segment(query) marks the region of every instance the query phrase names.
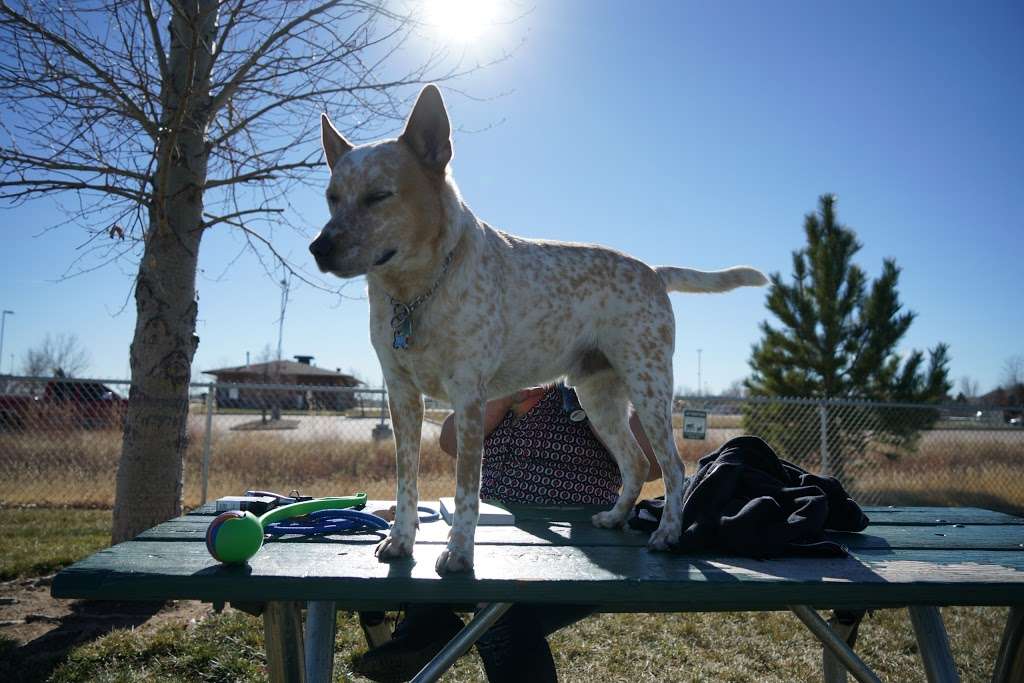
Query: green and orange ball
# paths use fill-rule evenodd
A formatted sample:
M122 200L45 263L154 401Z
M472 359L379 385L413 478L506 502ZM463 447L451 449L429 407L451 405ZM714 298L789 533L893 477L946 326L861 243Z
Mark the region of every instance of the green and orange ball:
M228 564L243 564L256 554L262 546L264 538L263 526L258 518L250 512L233 510L221 513L210 523L206 535L206 546L212 557L220 562Z

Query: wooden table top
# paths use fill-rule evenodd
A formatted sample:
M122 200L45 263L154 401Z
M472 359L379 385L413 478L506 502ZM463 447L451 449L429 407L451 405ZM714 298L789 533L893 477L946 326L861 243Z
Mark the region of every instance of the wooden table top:
M480 526L477 531L474 573L437 577L433 562L445 544L449 527L444 520L421 524L413 558L380 564L373 554L380 535L270 540L246 566L219 565L206 551L204 533L213 516L212 505L149 529L135 539L101 551L60 572L53 581L52 595L65 598L263 602L273 600L333 600L346 609L392 609L409 602L471 604L496 601L593 604L603 611L675 611L776 610L795 603L827 608L926 605L1024 605L1024 518L972 508L868 507L871 525L861 533L830 532L827 537L850 548L849 558L784 558L761 560L710 554L682 555L648 552L641 532L593 528L588 517L600 508L510 507L516 516L516 526Z

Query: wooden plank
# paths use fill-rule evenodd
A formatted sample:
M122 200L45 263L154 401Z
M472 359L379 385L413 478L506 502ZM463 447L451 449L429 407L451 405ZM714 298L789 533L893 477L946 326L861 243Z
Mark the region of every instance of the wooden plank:
M1024 528L1018 525L960 525L896 526L883 524L870 526L861 533L829 532L826 537L851 549L885 548L908 549L935 549L1024 550ZM648 535L632 530L612 530L595 528L588 520L579 522L521 521L515 526L482 526L477 529L476 544L608 546L644 547ZM158 541L204 541L209 517L183 517L159 525L141 534L137 540ZM450 526L443 521L422 524L417 536L417 543L446 544ZM367 543L384 538L384 533L358 536L333 535L323 542L334 542L340 539L365 539ZM295 537L270 542L308 542Z
M1024 517L978 508L936 507L909 507L888 506L884 507L865 507L864 510L873 524L920 525L970 524L976 525L1005 524L1024 525Z
M955 551L960 550L1024 550L1024 528L1018 525L986 525L901 526L871 525L862 532L827 532L826 537L855 551L865 549L891 549L895 550L930 549Z
M305 683L305 670L302 623L301 616L301 604L297 602L288 602L272 601L267 603L263 613L265 644L267 659L268 678L273 683Z
M750 559L668 555L631 548L546 546L478 546L474 574L439 578L432 569L441 545L417 544L414 559L380 564L373 555L373 544L268 544L245 566L230 567L214 563L201 543L159 543L134 541L102 551L59 573L53 584L54 597L125 599L188 599L242 601L289 600L336 600L343 606L393 605L397 602L463 602L522 601L639 606L650 611L739 609L777 609L799 603L825 607L897 606L915 604L1024 604L1024 553L1009 551L862 550L854 558L754 560Z

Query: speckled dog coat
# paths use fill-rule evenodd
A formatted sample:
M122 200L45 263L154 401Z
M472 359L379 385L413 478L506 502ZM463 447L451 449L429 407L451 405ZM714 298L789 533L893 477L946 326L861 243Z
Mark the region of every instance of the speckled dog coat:
M593 429L614 456L622 476L622 489L613 507L592 517L595 526L618 527L625 522L650 468L627 423L632 403L661 467L669 501L678 501L684 476L673 438L671 411L675 322L668 291L715 292L767 282L761 272L744 266L711 272L669 267L652 267L621 252L601 246L525 239L497 230L477 218L461 198L448 170L452 151L448 115L438 89L428 85L421 93L400 138L353 148L323 116L323 144L331 174L326 194L331 217L310 247L321 270L345 278L366 274L370 312L370 335L387 383L396 442L398 479L396 519L388 538L377 548L380 560L411 555L417 526L417 476L424 394L451 402L457 426L456 512L447 547L435 559L438 573L471 570L478 512L485 401L564 376L576 389ZM680 506L670 503L648 544L652 549L665 550L680 534Z

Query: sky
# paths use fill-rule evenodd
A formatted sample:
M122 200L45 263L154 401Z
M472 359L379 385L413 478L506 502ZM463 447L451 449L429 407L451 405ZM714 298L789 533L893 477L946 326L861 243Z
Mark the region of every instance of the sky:
M1019 3L884 2L537 2L519 21L486 27L470 40L443 26L402 58L414 59L430 40L457 41L472 59L521 43L511 58L457 83L475 98L444 90L455 128L453 174L466 201L481 220L520 236L605 244L654 264L713 269L742 264L790 277L792 252L804 246L803 219L824 192L837 194L839 220L855 230L864 247L854 260L873 278L885 259L893 257L902 270L899 287L902 303L917 314L899 352L950 344L950 378L971 377L983 392L998 386L1006 359L1024 353L1021 265L1024 260L1024 40L1024 6ZM15 311L7 317L0 368L18 372L26 352L49 334L76 334L91 358L88 376L126 378L134 320L130 268L114 266L71 278L62 278L84 238L76 229L43 230L61 218L54 200L0 211L7 243L0 250L0 308ZM198 336L193 377L206 382L203 370L238 364L277 342L280 288L250 256L233 262L242 240L219 227L204 237L200 259ZM767 289L743 289L716 295L672 294L678 330L674 366L676 387L717 392L749 374L750 347L759 340ZM350 282L342 300L304 285L291 290L283 330L283 355L312 354L317 365L354 373L374 386L382 379L369 339L364 283ZM303 262L308 241L329 217L320 190L300 190L292 200L310 222L307 234L275 233L275 248Z

